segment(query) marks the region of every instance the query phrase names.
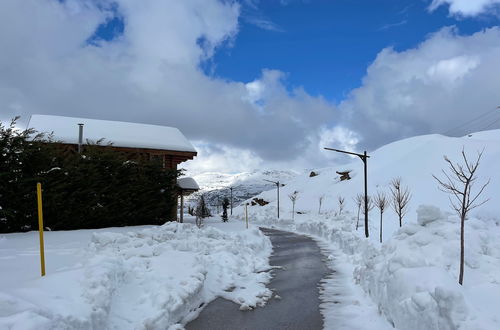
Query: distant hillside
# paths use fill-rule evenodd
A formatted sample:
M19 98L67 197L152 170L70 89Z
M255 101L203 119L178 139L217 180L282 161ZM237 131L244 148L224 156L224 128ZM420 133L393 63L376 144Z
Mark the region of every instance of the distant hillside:
M494 130L474 133L463 137L449 137L435 134L418 136L390 143L370 153L368 161L368 194L372 196L379 191L389 194L390 181L394 178L400 177L404 186L410 189L412 196L409 207L409 211L405 221L416 222L416 211L419 205L425 204L435 205L447 211L452 211L449 206L449 196L439 190L436 181L431 175L443 176L442 169L448 169L442 156L447 155L453 162L462 162L461 153L463 148L471 161L477 158L477 152L485 150L477 173L478 177L474 187L476 189L490 178L490 183L483 193L484 198L491 198L489 202L471 212L471 216L500 219L500 205L497 192L500 182L499 164L500 160L500 130ZM317 215L319 206L319 198L323 195L322 212L334 212L338 210L338 197L345 198L346 205L345 209L355 214L357 210L353 200L356 194L363 193L364 181L362 160L354 157L350 163L314 170L320 175L310 178L307 172L297 176L282 190L280 208L282 215L290 216L292 204L287 196L295 191L299 192L295 210L306 214ZM276 195L271 190L258 195L270 203L265 206L254 206L249 209L263 217L273 217L276 213ZM395 213L388 209L385 215L384 234L389 235L399 228ZM352 180L340 181L337 172L350 169ZM376 232L379 226L376 220L369 223ZM375 220L377 211L373 209L371 213Z
M294 179L300 173L289 170L256 170L251 172L245 172L234 174L229 174L214 172L210 172L193 175L200 187L200 192L191 195L187 199L187 203L194 205L199 196L203 193L208 204L215 214L217 211L217 205L220 205L224 197L230 197L230 192L229 188L233 187L233 206L235 207L245 200L259 194L264 191L273 189L275 185L264 180L279 181L285 184Z

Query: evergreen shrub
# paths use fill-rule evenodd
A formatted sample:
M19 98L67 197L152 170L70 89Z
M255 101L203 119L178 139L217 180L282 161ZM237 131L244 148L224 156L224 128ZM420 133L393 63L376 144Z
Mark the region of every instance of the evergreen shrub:
M16 130L14 119L9 126L3 126L0 122L0 232L13 232L33 230L37 229L36 182L42 182L43 198L44 226L54 230L61 230L154 224L162 224L170 219L171 210L176 207L176 192L175 183L180 171L172 170L164 170L159 162L144 162L127 160L126 156L116 151L110 150L99 144L85 146L82 154L74 153L63 153L63 149L54 144L50 136L39 134L31 130Z

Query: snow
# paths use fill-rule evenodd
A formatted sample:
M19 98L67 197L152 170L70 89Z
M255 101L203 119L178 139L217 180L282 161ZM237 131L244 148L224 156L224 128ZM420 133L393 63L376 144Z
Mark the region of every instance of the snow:
M245 172L233 174L228 174L215 172L195 173L189 173L196 181L200 187L199 191L188 196L186 202L194 207L200 195L203 195L208 206L213 212L217 211L215 205L220 204L224 197L231 198L231 192L228 188L232 187L233 206L239 205L243 201L262 192L273 188L276 185L264 180L288 182L297 176L297 172L289 170L257 170L250 172Z
M72 144L78 144L79 132L79 128L78 124L83 123L83 142L89 141L94 143L101 139L104 139L103 144L110 143L117 147L143 148L163 150L168 150L192 152L196 152L193 146L177 128L164 126L115 121L114 121L48 115L41 115L33 114L29 122L28 127L33 128L39 132L52 133L55 141Z
M270 279L268 262L272 249L270 242L257 228L256 224L298 232L315 237L327 257L327 265L336 271L320 284L325 329L384 329L425 330L444 329L487 330L500 329L498 310L500 290L500 205L496 189L500 184L500 130L475 133L461 138L427 135L394 142L371 153L368 162L368 189L372 196L378 191L389 192L390 181L397 176L412 192L410 208L401 228L394 210L388 209L384 212L383 243L379 243L379 214L376 208L370 212L370 239L364 238L364 228L355 229L357 210L351 198L364 190L362 161L354 157L348 164L315 170L318 176L310 177L308 173L291 178L281 190L280 219L277 219L276 189L262 192L258 197L268 201L267 205L248 206L250 229L245 229L244 216L245 208L241 206L233 210L234 217L227 224L211 217L200 230L191 223L143 227L115 228L46 233L47 277L39 278L37 232L0 235L0 329L177 329L197 315L202 307L218 296L237 302L242 310L263 305L272 294L265 285ZM465 274L463 287L458 284L460 245L460 226L458 217L449 206L448 196L439 190L432 174L439 175L446 166L443 155L460 162L462 148L473 158L476 152L484 149L475 187L491 179L483 197L492 199L470 213L465 223ZM335 171L351 169L352 180L340 181ZM344 197L348 205L340 215L337 202L339 196ZM297 190L298 196L292 221L292 202L287 197ZM323 196L322 209L319 213L319 199Z
M254 186L263 186L272 187L273 183L265 182L264 180L278 181L287 182L296 177L300 173L290 170L256 170L254 171L231 174L215 172L191 173L191 174L204 190L211 190L223 188L228 188L232 186L244 185L245 187Z
M194 318L207 303L219 296L234 301L244 310L265 304L272 292L264 286L270 279L268 260L272 249L270 241L256 228L247 229L241 224L208 224L200 229L192 224L168 223L162 226L150 226L52 232L46 232L45 239L46 247L47 275L40 278L37 232L0 235L0 329L169 329L180 329L185 323Z
M197 183L193 178L189 177L183 177L177 179L177 184L179 187L180 188L186 190L199 190L199 187Z
M445 216L441 210L437 207L432 205L420 205L417 209L416 214L417 212L417 223L423 226L430 223L444 218Z
M371 324L370 329L384 328L383 324L400 329L500 329L498 306L500 299L500 206L495 188L500 185L498 166L500 162L500 130L476 133L460 138L430 135L416 137L391 143L369 154L368 165L368 192L373 196L378 190L389 194L389 182L396 177L401 177L403 185L410 188L412 195L409 211L400 229L396 213L390 208L383 213L383 244L379 243L379 213L376 207L370 213L370 239L365 239L362 214L359 231L355 229L357 210L353 200L356 194L363 192L363 163L356 157L348 164L315 170L318 176L309 177L307 173L292 180L281 189L280 220L276 219L276 189L261 193L258 197L271 203L264 206L257 205L247 207L250 219L265 226L281 228L311 235L327 246L330 251L332 270L341 269L337 284L326 281L323 290L334 292L324 297L326 328L335 328L335 323L341 323L343 328L363 328L361 324ZM476 188L490 178L491 182L482 196L491 200L470 213L465 225L465 274L463 287L458 284L460 245L460 221L449 205L449 196L439 190L432 174L439 176L446 165L443 159L444 154L456 163L460 161L462 148L473 159L478 151L485 150L479 167ZM350 168L352 180L340 181L336 172ZM292 221L292 203L287 196L298 190L295 208L298 212ZM340 195L348 202L345 211L339 215L337 200ZM232 211L236 218L244 219L244 207L238 207ZM319 215L319 199L324 196L321 213ZM385 322L373 325L377 316ZM349 320L349 315L360 315L354 320ZM336 298L339 304L327 303ZM335 287L343 287L341 291L335 291Z

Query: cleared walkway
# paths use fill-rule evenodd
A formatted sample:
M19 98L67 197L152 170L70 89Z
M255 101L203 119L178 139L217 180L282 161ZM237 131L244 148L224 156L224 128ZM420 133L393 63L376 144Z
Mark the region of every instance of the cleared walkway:
M323 262L323 257L317 244L308 237L287 232L261 228L264 233L270 237L274 250L270 260L270 265L284 267L273 271L273 278L268 286L282 299L271 299L264 307L249 311L239 311L239 305L221 298L214 300L203 310L199 317L185 327L189 330L264 330L268 329L273 330L289 329L312 330L323 328L323 320L319 307L319 281L331 272Z

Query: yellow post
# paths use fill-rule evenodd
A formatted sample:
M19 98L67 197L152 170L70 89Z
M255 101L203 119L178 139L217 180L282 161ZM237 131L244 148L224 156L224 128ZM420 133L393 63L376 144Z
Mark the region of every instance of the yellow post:
M37 190L38 212L39 228L40 248L41 270L41 276L45 276L45 269L44 248L43 227L43 221L42 200L42 196L41 183L37 183Z
M248 215L247 208L248 204L246 202L245 207L245 211L246 225L247 230L248 228Z

